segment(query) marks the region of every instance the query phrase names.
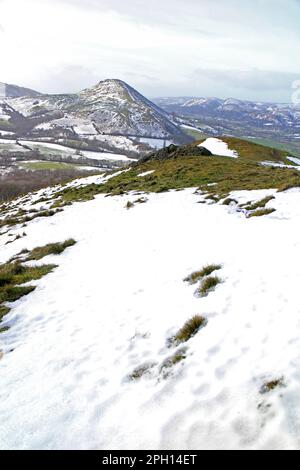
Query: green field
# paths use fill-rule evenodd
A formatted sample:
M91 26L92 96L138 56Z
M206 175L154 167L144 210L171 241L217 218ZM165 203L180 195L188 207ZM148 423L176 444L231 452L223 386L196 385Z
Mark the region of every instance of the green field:
M244 139L264 146L276 148L280 150L284 150L290 152L291 154L292 155L296 157L300 157L300 141L298 142L280 142L275 140L258 138L244 138Z
M58 170L77 169L81 169L81 165L71 164L59 162L46 162L43 161L39 162L25 162L20 165L22 168L32 170Z
M209 137L209 136L204 133L200 130L192 129L188 129L184 127L182 127L183 132L189 136L193 137L196 140L205 139Z

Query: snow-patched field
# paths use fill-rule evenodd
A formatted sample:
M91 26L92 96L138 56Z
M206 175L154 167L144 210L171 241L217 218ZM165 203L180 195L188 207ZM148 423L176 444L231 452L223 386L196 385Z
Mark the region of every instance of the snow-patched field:
M228 144L220 139L216 138L208 138L198 146L204 147L210 151L213 155L230 157L232 158L236 158L240 155L234 150L229 149Z
M71 157L74 161L83 157L95 160L122 161L126 162L134 160L125 155L106 152L88 151L83 150L78 153L75 149L59 144L48 142L43 142L27 140L0 139L0 153L5 151L16 152L27 152L29 149L38 151L47 156L52 155L59 155L63 157Z
M0 154L3 152L24 152L29 151L20 145L19 146L16 140L8 139L4 139L0 138Z
M4 354L0 362L0 448L53 449L176 449L255 449L300 449L300 320L299 291L300 271L299 256L300 190L278 193L271 191L239 192L232 195L240 201L257 200L273 193L277 198L267 204L278 210L269 216L247 219L232 206L197 203L203 199L190 190L148 195L148 202L125 210L125 203L140 196L97 197L93 201L75 204L52 218L36 219L26 226L27 237L5 246L8 236L1 236L0 261L4 262L23 248L31 248L73 237L78 243L59 256L46 257L42 262L53 262L60 265L54 272L36 282L38 289L17 302L3 324L12 327L0 336L0 349ZM160 365L177 350L166 346L167 339L195 314L204 315L208 321L207 326L186 343L186 359L174 366L166 379L160 372ZM221 263L224 267L217 273L224 281L205 298L194 297L195 286L188 285L182 279L207 263ZM137 366L155 364L149 374L135 382L127 377ZM260 393L263 382L283 378L284 386L265 394Z
M121 154L117 154L105 152L87 151L84 150L80 151L80 155L78 155L76 149L71 148L63 145L52 143L47 143L35 141L26 141L20 140L20 143L32 149L37 149L43 153L47 154L56 153L69 156L76 160L83 156L90 159L97 160L125 161L132 161L126 156Z

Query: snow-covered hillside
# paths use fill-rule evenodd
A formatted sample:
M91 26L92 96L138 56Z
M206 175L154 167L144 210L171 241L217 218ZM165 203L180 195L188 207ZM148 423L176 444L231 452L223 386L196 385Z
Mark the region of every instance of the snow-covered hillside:
M300 449L300 313L298 291L300 272L298 257L300 246L298 231L300 221L299 188L279 193L274 190L233 192L230 196L234 200L230 205L212 204L193 189L156 194L133 194L108 197L99 194L94 200L74 204L52 217L34 219L24 227L16 227L1 237L0 262L5 262L22 250L74 238L77 243L59 255L51 255L37 263L55 263L59 267L36 283L38 289L10 305L12 309L1 325L11 327L0 335L0 448L53 449L255 449ZM183 282L187 276L210 264L221 265L216 274L221 282L204 297L194 294L199 285ZM245 211L237 211L237 204L272 196L276 197L269 203L278 211L264 217L246 218ZM204 318L202 327L194 336L179 344L171 340L187 321L197 315ZM24 209L47 207L54 201L31 204L44 196L54 196L55 190L48 190L21 201ZM90 177L71 185L102 182L102 177ZM26 230L26 236L5 245Z
M40 134L53 136L53 131L64 132L82 137L107 134L108 135L117 135L176 140L185 143L188 139L184 132L174 123L168 114L143 96L132 87L120 80L109 79L100 82L95 86L75 94L53 95L26 95L12 99L7 99L8 104L26 120L18 126L18 121L16 125L19 133L25 128L26 132L30 131L35 136Z

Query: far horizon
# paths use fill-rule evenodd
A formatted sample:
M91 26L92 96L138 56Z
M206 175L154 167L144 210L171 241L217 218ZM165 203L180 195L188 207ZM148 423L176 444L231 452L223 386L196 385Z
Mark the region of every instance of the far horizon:
M274 104L291 105L294 103L274 101L257 100L245 99L237 98L233 96L217 96L191 95L170 95L152 96L148 96L141 90L138 89L136 90L150 100L169 99L175 98L180 99L204 99L211 100L215 99L224 101L229 100L233 100L247 102L267 104ZM132 87L132 85L124 80L117 78L104 78L90 86L86 86L79 90L75 91L66 91L59 93L53 93L45 91L41 91L38 89L34 89L34 90L25 84L15 83L5 83L0 80L0 99L5 97L1 95L1 86L10 86L14 87L30 89L42 95L58 95L75 94L80 92L86 89L95 87L99 83L107 81L120 81Z

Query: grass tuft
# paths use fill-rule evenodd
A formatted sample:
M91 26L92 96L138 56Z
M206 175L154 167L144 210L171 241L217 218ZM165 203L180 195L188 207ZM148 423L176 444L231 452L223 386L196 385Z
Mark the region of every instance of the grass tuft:
M25 259L25 261L35 260L39 260L49 255L58 255L64 252L66 248L73 246L77 242L73 239L72 238L68 239L63 242L54 243L45 245L46 246L34 248L28 255Z
M177 364L181 362L185 359L186 359L186 354L187 350L186 348L182 348L177 351L171 356L169 357L161 364L160 368L160 372L161 374L162 372L163 378L167 378L170 374L171 373L171 369Z
M196 295L198 295L202 297L207 296L210 292L214 290L216 286L222 282L222 279L217 276L211 276L204 278L199 287L196 291Z
M286 387L285 386L284 377L280 377L282 378L271 380L273 381L266 382L263 384L260 390L261 395L262 394L265 394L270 392L278 388Z
M265 208L266 204L270 201L276 198L273 196L268 196L252 204L248 205L247 205L244 207L245 209L250 211L262 208Z
M223 205L238 204L238 201L232 198L227 198L222 202L222 206Z
M139 366L129 375L129 379L133 381L139 380L140 379L144 376L150 373L150 370L157 364L153 363L147 363L140 366Z
M7 326L3 327L0 327L0 334L5 332L9 330L9 327ZM0 360L1 358L1 353L0 355Z
M6 306L0 306L0 324L1 322L5 315L6 315L10 312L10 308Z
M148 200L146 197L141 197L134 201L135 205L137 203L142 204L146 203Z
M256 217L265 216L263 215L268 215L276 211L276 209L272 208L267 208L263 209L259 209L249 214L248 214L247 218Z
M207 320L204 316L196 315L191 318L191 319L187 321L181 329L177 332L175 336L171 338L168 342L170 346L175 346L186 342L190 339L197 334L197 332L207 324Z
M128 201L125 206L126 209L128 210L134 207L134 203L133 203L130 201Z
M194 272L188 276L184 279L184 282L187 282L192 285L192 284L196 284L198 281L206 276L208 276L214 272L214 271L222 269L222 265L215 264L211 264L205 266L199 271Z

